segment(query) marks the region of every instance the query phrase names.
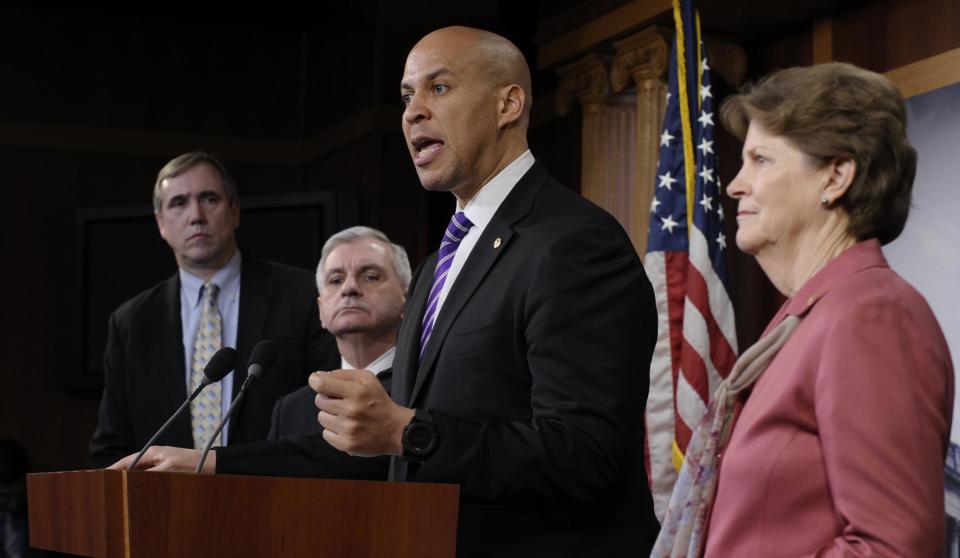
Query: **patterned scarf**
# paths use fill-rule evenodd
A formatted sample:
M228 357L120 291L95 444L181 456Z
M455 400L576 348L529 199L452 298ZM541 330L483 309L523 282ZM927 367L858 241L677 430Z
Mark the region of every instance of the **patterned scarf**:
M740 395L754 384L799 324L801 317L790 315L741 355L728 376L717 389L688 445L684 462L673 490L660 533L651 554L651 558L699 558L703 554L707 522L716 490L719 455L728 439L733 425L733 415L736 401Z

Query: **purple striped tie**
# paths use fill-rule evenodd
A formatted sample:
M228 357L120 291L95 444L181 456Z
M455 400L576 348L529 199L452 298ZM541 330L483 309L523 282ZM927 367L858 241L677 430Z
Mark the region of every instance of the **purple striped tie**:
M420 350L421 361L434 326L437 306L440 294L443 288L447 274L452 264L457 248L473 224L463 212L458 212L451 219L439 249L438 258L433 281L422 323Z

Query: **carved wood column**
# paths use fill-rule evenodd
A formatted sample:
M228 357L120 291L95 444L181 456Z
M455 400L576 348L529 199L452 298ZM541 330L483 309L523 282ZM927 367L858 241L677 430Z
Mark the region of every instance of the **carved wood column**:
M582 161L581 194L614 215L629 233L637 216L636 205L633 201L636 104L633 94L613 94L610 86L609 71L610 56L594 53L558 70L561 77L560 93L557 98L557 109L560 114L569 113L575 99L582 107Z
M627 229L641 257L645 255L650 215L649 208L654 194L655 176L658 160L660 131L665 113L667 85L664 80L669 62L670 48L670 32L663 28L649 27L640 32L614 43L617 53L613 60L611 74L611 88L616 93L636 85L635 124L633 192L631 199L633 219Z

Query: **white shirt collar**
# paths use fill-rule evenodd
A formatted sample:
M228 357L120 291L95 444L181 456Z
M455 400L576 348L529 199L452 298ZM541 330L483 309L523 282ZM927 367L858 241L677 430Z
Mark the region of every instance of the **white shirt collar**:
M457 202L456 211L463 211L478 231L482 231L520 179L533 165L535 160L529 148L495 176L472 197L463 208L459 208L459 202Z
M368 365L365 369L370 371L377 375L378 375L383 371L391 368L396 350L396 346L394 344L381 355ZM350 363L344 358L341 355L341 369L356 369L357 367Z

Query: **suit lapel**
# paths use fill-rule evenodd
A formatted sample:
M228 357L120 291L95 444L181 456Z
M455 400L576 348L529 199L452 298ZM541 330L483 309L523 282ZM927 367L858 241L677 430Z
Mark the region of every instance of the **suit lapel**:
M397 352L394 359L393 398L397 403L403 406L409 406L410 399L419 366L419 341L426 300L431 286L433 270L436 265L436 254L432 254L420 265L414 275L411 283L412 289L409 295L400 329L398 333ZM430 279L424 274L424 269L429 273Z
M181 317L181 291L178 273L165 282L162 295L163 303L160 313L161 319L156 332L158 346L166 348L162 351L163 361L157 372L161 375L153 384L158 391L157 395L160 402L160 409L167 409L171 412L178 407L189 393L183 339L183 329ZM192 436L189 415L187 415L170 427L174 432L170 433L183 443L189 442L192 448Z
M499 257L507 250L514 233L513 225L530 211L532 204L546 174L545 170L536 162L533 167L523 176L498 209L478 240L450 290L437 317L408 403L415 402L420 391L434 369L434 365L445 338L451 327Z
M238 364L234 373L233 396L236 396L247 376L246 368L253 346L262 339L264 329L274 286L274 281L269 267L252 258L244 257L242 261L241 274L240 299L238 318L237 340ZM239 407L234 416L241 414Z

